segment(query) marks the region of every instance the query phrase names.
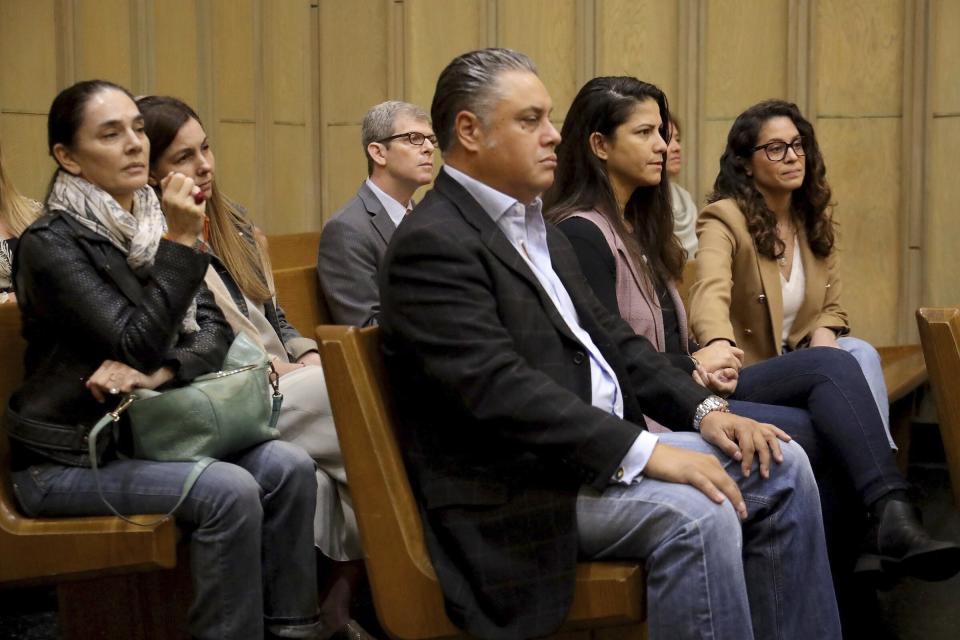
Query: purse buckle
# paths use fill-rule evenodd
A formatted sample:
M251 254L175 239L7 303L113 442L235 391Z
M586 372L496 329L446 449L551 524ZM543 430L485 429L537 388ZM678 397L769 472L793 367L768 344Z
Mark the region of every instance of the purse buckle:
M136 397L133 393L127 395L110 414L114 422L118 422L122 413L135 401Z

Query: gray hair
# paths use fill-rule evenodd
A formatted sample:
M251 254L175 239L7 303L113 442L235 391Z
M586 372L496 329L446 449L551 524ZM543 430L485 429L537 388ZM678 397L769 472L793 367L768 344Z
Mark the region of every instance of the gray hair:
M455 141L454 128L457 113L466 110L476 114L484 123L498 96L496 92L498 75L506 71L524 71L537 74L536 65L524 54L510 49L498 48L489 48L463 54L451 61L439 76L431 108L435 132L441 152L446 152Z
M368 175L372 174L374 163L367 149L369 144L383 139L393 135L395 121L399 115L406 115L414 119L429 123L430 119L425 110L418 106L410 103L399 101L387 101L376 105L369 109L363 120L361 133L364 152L367 159Z

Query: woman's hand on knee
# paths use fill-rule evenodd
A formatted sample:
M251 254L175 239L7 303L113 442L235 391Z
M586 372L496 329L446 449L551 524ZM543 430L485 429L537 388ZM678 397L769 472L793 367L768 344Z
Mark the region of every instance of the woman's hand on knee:
M745 519L747 515L746 506L738 486L726 472L716 457L712 455L670 446L659 442L654 448L643 472L645 476L663 481L690 485L697 489L713 501L719 504L726 498L730 501L741 519Z

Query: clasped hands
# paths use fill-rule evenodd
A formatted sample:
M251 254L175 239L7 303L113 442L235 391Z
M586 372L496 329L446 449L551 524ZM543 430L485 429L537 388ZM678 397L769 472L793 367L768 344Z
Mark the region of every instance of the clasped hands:
M718 340L697 351L693 355L698 364L692 374L694 380L699 384L709 389L721 397L726 397L733 393L736 389L739 372L743 365L744 352L740 349L723 340Z

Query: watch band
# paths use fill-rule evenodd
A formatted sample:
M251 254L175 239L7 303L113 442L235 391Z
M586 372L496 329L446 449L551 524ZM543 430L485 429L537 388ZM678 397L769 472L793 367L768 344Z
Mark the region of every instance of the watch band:
M714 411L729 412L729 406L726 400L715 395L710 395L699 404L696 409L693 421L693 426L694 430L699 431L701 422L707 414Z

